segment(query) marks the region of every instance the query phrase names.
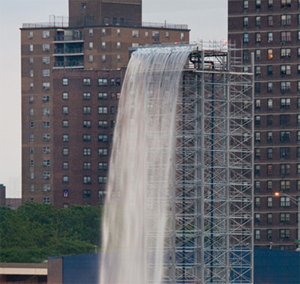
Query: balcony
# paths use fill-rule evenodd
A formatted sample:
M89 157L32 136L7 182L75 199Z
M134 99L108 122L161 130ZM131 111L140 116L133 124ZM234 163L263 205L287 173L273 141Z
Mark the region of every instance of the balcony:
M84 53L83 48L56 48L54 52L53 56L69 56L84 55Z
M54 62L54 67L52 68L56 69L60 69L67 68L71 69L72 68L76 69L80 68L84 68L84 64L83 61L79 60L81 61L72 60L70 61L58 61Z
M83 42L83 36L78 34L73 34L75 35L59 35L54 37L54 44L55 42L60 43L70 43L79 42Z

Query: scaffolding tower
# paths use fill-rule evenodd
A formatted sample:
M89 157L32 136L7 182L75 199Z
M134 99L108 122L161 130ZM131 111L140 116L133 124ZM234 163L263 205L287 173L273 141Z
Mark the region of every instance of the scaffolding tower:
M181 93L177 102L177 109L176 150L173 206L171 227L166 240L168 247L172 250L166 260L166 273L165 282L172 283L190 283L195 284L218 283L253 283L253 154L253 59L251 66L242 66L240 55L241 51L226 45L213 44L205 48L199 45L189 56L189 67L185 69L182 75Z

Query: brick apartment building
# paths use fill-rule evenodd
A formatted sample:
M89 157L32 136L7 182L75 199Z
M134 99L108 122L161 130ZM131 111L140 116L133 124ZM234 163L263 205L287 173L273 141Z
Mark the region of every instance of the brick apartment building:
M83 1L69 0L69 23L57 22L34 24L24 24L21 31L22 95L22 200L48 203L58 207L67 207L73 204L86 204L95 205L102 201L105 194L105 187L112 137L122 82L130 54L130 49L147 44L189 42L189 31L186 25L144 24L141 18L141 0L89 0Z
M245 64L251 60L251 53L254 53L255 61L255 147L254 151L255 165L255 182L254 187L255 201L255 233L255 246L270 246L283 249L296 249L296 244L298 223L297 222L298 202L300 194L300 77L300 0L247 0L243 1L229 0L228 5L229 12L228 19L228 38L230 42L242 47L243 51L242 57ZM279 197L274 196L274 192L281 192Z

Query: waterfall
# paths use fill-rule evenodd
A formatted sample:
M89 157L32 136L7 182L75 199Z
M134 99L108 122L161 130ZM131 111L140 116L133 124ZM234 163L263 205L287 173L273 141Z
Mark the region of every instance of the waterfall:
M188 56L194 46L186 45L187 46L146 47L140 48L132 54L125 77L120 99L109 171L107 194L104 212L102 230L102 252L100 272L100 284L131 284L162 283L166 273L164 267L164 259L169 248L166 239L168 231L168 220L171 213L172 187L174 172L175 118L177 100L182 71Z

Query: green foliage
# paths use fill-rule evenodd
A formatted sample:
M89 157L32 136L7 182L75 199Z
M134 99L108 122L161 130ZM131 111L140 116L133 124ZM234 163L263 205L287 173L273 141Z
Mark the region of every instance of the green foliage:
M0 207L0 262L40 262L45 260L51 256L57 256L87 253L93 252L95 245L99 247L100 241L100 223L102 211L102 207L76 206L66 209L58 209L46 204L26 203L15 210L5 207Z

